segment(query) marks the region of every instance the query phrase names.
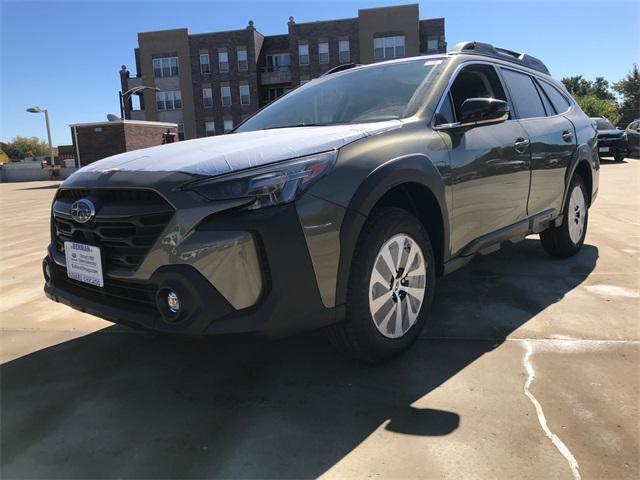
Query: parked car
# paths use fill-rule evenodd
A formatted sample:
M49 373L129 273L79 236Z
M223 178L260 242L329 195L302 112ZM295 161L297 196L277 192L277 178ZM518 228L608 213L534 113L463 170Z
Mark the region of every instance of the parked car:
M600 157L613 157L616 162L621 162L629 152L629 146L626 131L616 128L606 117L595 117L590 119L596 124L598 141L598 151Z
M539 232L543 249L553 256L568 257L580 251L586 235L589 209L598 192L599 162L595 127L539 59L477 42L463 42L448 54L401 59L367 65L346 65L296 89L255 114L229 135L204 138L120 154L85 166L61 185L52 206L51 243L43 265L47 297L111 321L163 331L202 334L249 332L276 335L325 327L333 344L357 358L373 362L385 360L407 349L427 323L438 277L462 267L477 254L494 252L503 244Z
M640 157L640 118L632 122L626 127L625 132L627 136L629 148L629 156Z

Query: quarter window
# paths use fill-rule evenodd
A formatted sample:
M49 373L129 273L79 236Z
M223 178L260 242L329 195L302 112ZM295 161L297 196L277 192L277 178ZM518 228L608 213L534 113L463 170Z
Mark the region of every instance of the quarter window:
M532 78L528 75L508 69L501 69L504 78L516 109L519 118L523 119L528 118L541 117L545 117L545 111L541 100Z
M214 136L215 134L215 125L213 121L206 121L205 123L204 121L205 131L205 136Z
M205 54L200 54L199 59L200 57L200 69L202 74L206 74L210 73L210 58L208 53L203 53Z
M436 125L450 124L455 122L455 116L453 108L453 104L451 98L451 94L448 92L436 116Z
M308 44L304 43L305 44L299 44L298 46L299 64L302 65L309 65L309 49Z
M239 87L240 97L240 101L241 105L250 105L250 92L249 85L240 85Z
M318 53L319 63L322 64L328 64L329 62L329 43L327 42L320 42L318 45Z
M225 106L231 106L231 91L229 86L225 86L221 87L221 97L222 105Z
M238 71L247 71L248 69L248 63L247 50L242 49L237 51Z
M162 57L160 58L154 58L153 61L154 77L163 77L178 76L178 57Z
M537 81L546 95L551 102L554 108L557 113L563 113L569 109L570 104L566 97L559 92L556 88L544 81Z
M350 61L350 47L349 40L340 40L339 43L339 62L342 63L349 63Z
M203 95L203 105L206 107L212 107L213 105L212 87L206 87L202 89Z
M225 73L229 71L228 53L226 52L218 52L218 56L219 70L221 73Z
M405 55L405 36L391 36L387 37L374 38L374 58L377 60L402 57Z

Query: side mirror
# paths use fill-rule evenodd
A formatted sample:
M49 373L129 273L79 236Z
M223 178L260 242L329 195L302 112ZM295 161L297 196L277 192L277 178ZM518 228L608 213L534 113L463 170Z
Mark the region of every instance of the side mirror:
M492 98L469 98L463 102L460 108L460 126L472 126L487 123L494 123L506 121L509 115L509 106L505 101Z

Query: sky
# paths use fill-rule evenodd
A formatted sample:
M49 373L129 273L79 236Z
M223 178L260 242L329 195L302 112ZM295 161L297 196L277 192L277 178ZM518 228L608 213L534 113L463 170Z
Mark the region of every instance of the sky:
M247 1L243 0L209 1L156 0L152 1L56 1L0 0L0 141L7 141L17 135L47 138L43 114L26 113L25 109L35 105L48 109L54 145L71 143L69 124L105 120L108 113L118 114L119 68L124 64L135 74L134 49L137 45L137 32L187 27L192 34L244 28L249 20L253 20L258 31L266 35L286 33L288 17L292 15L298 22L355 17L359 8L412 3L416 0L349 0ZM540 57L556 78L573 75L582 75L589 80L602 75L612 83L624 77L634 63L640 63L640 2L636 0L522 0L444 1L419 1L421 19L444 17L446 38L449 48L464 40L477 40Z

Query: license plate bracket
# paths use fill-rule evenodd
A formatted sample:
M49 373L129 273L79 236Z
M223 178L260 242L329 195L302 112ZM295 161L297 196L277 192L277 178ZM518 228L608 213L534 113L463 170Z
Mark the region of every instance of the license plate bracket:
M104 281L102 267L101 251L99 247L69 241L65 241L64 245L67 270L67 276L72 279L100 287L104 287Z

